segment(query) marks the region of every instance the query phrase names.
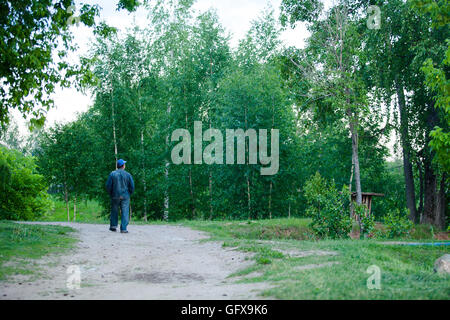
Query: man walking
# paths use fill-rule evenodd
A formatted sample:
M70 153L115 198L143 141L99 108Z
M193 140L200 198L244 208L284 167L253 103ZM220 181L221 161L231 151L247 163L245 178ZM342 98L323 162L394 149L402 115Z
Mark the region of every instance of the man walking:
M118 224L118 212L120 206L121 212L121 220L120 233L128 233L127 228L129 221L129 213L130 197L134 191L134 182L131 174L125 171L125 163L127 162L120 158L117 162L117 170L110 173L106 183L106 188L111 198L110 230L115 232Z

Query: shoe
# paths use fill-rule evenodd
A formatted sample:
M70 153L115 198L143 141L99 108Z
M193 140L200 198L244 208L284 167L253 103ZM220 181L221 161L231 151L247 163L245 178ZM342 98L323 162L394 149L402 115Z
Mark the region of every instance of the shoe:
M114 227L110 227L109 230L115 232L116 232L117 229Z
M128 231L126 230L122 230L119 232L124 233L128 233Z

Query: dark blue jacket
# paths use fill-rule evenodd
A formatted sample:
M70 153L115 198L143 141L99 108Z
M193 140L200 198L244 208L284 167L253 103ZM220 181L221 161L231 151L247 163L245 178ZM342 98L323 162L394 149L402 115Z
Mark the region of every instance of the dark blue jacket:
M122 169L118 169L112 172L111 172L106 183L106 188L112 199L113 198L129 198L134 191L134 182L132 177L129 173Z

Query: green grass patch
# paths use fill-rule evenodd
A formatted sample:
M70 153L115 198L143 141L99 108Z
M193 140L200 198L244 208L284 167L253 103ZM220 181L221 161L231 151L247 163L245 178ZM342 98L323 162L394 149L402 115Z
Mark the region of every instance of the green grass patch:
M315 238L310 228L309 227L310 219L287 219L282 219L239 221L182 221L182 225L192 226L203 231L212 232L216 238L219 237L241 239L258 239L262 240L283 239L303 240Z
M295 218L253 221L226 221L222 222L212 221L185 221L181 224L211 233L211 240L222 241L224 247L253 253L252 258L255 263L231 276L239 276L238 282L250 283L263 281L271 283L273 287L261 293L265 296L281 299L450 299L450 276L437 274L432 270L435 260L450 251L449 246L421 246L415 247L383 244L381 240L372 239L364 240L315 240L308 227L309 219L299 219ZM368 289L367 282L371 274L367 273L368 266L377 265L381 271L381 289ZM414 238L435 241L432 234L421 229L429 230L424 227L418 227Z
M75 230L69 227L57 226L41 225L21 224L9 221L0 221L0 280L4 280L9 276L15 274L31 274L36 271L35 267L28 259L38 259L47 254L61 252L73 247L77 240L71 235Z
M418 224L420 225L415 225L413 229L410 234L411 239L418 239L416 240L423 239L432 239L435 235L436 230L435 229L432 225L426 224Z
M100 216L103 209L97 201L93 200L89 200L85 201L83 200L77 202L77 207L76 218L74 221L74 214L73 201L69 201L69 216L71 222L92 223L108 223L108 217ZM65 202L54 197L52 200L53 204L51 208L39 219L40 221L57 222L68 222L67 210Z

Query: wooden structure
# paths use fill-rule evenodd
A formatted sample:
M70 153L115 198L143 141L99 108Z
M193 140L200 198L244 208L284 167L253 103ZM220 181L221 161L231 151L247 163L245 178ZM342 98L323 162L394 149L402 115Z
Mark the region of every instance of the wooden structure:
M374 196L380 197L384 197L384 194L368 192L362 192L362 204L366 205L367 209L367 214L370 215L371 211L372 197L376 197ZM352 197L352 202L356 202L356 197L357 193L356 192L352 192L351 199Z

